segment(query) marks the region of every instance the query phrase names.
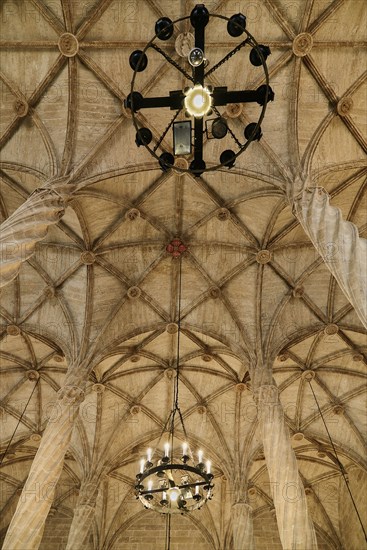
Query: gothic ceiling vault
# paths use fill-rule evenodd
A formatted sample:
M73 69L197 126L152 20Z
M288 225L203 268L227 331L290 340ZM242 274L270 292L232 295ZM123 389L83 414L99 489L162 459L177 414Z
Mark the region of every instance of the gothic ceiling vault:
M280 545L248 368L259 352L272 366L321 550L363 548L363 537L304 371L313 370L312 385L362 515L367 476L366 443L366 334L358 317L294 216L285 193L288 176L301 168L330 193L331 203L366 236L366 86L367 4L362 0L207 0L208 11L229 16L240 11L247 15L247 27L259 42L271 46L268 67L275 101L269 104L262 126L263 139L250 145L231 170L223 168L197 177L171 169L163 173L144 147L137 148L131 114L123 105L132 77L128 56L154 36L154 22L163 15L175 19L189 14L195 3L190 0L98 0L77 2L72 0L6 0L1 3L1 222L14 212L35 189L60 176L79 184L63 218L51 228L13 281L1 289L0 445L3 453L17 427L0 469L1 534L7 529L69 363L81 354L88 358L92 369L40 548L64 548L81 482L95 474L101 485L88 549L159 548L165 525L155 516L156 539L139 539L139 533L152 517L134 497L133 487L139 459L148 446L154 447L171 408L177 339L179 266L182 261L180 401L191 444L212 458L215 481L215 497L201 511L177 523L199 550L230 549L230 510L238 491L245 494L253 509L257 549L279 549ZM137 88L145 95L158 96L183 87L183 78L157 51L151 51L147 70L137 76ZM211 83L235 89L259 86L264 80L260 69L249 65L246 47L216 72ZM208 24L206 54L212 66L237 44L217 19ZM236 113L225 107L219 108L239 132L258 117L259 106L246 104ZM177 36L190 30L188 22L176 24L173 38L158 45L188 71L187 61L175 47ZM148 109L137 116L158 136L172 115ZM209 164L216 164L222 149L233 147L230 134L222 140L207 140L203 149ZM165 248L176 237L188 248L180 259L173 258ZM46 539L58 524L66 525L54 547ZM169 149L171 136L167 134L161 146Z

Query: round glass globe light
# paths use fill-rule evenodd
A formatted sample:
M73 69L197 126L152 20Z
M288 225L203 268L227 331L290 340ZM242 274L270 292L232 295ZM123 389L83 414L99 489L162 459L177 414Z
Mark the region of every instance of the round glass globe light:
M192 117L201 118L208 113L211 108L212 102L212 97L208 89L200 85L196 85L189 90L186 94L184 102L185 108Z
M204 99L202 95L200 94L198 94L193 97L193 103L196 108L200 109L202 108L204 103Z
M198 67L199 66L203 63L204 59L204 54L203 52L200 48L196 47L189 52L188 59L189 63L194 67Z
M179 491L178 487L173 487L167 490L167 494L169 498L172 502L176 502L181 494L180 489Z

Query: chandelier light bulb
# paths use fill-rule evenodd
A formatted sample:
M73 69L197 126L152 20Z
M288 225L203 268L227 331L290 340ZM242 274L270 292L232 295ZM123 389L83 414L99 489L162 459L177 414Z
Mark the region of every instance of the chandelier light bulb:
M200 450L198 452L198 462L201 463L202 463L203 456L203 452L204 451Z
M199 485L196 485L195 488L195 494L198 495L199 493Z
M206 463L206 470L208 474L211 473L211 463L212 462L208 461Z
M151 491L152 490L153 482L154 481L150 480L148 482L148 491Z
M144 471L144 463L145 465L144 459L141 459L140 462L140 473L142 474Z
M167 496L166 491L162 491L162 500L164 500L164 502L167 498Z
M171 501L172 502L177 502L178 499L181 493L178 487L175 487L171 488L167 491L169 498Z
M204 87L200 85L196 85L187 91L185 95L184 104L185 108L190 115L197 118L201 118L209 112L211 108L212 104L212 96L208 88Z
M185 441L182 445L182 450L184 457L187 453L188 447L188 445Z
M193 103L196 108L201 109L204 103L204 99L202 95L200 94L195 94L197 95L193 96Z
M164 454L167 458L169 455L169 450L170 446L168 442L164 444Z
M147 461L150 462L151 462L152 454L152 450L153 449L149 448L147 450Z

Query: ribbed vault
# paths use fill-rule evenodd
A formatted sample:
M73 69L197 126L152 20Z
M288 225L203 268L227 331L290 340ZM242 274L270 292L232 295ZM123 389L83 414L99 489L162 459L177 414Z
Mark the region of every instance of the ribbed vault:
M264 139L251 145L233 169L207 173L198 178L172 170L163 174L148 153L135 145L135 128L122 102L130 91L131 72L127 59L133 49L143 48L162 14L174 19L190 12L195 2L158 0L77 2L34 0L24 3L2 2L1 81L2 91L0 216L5 221L36 189L55 176L65 176L79 185L62 219L49 228L46 238L38 243L34 255L23 263L17 277L1 290L0 328L1 450L8 448L1 470L1 531L5 534L45 426L57 414L56 393L62 385L68 365L80 357L87 357L91 368L85 398L81 406L48 523L72 517L79 489L86 479L98 479L100 488L89 548L115 550L145 517L132 492L138 461L147 447L156 445L172 405L177 336L179 267L182 262L180 390L181 407L191 444L212 457L216 483L215 499L190 521L200 548L231 548L230 515L233 502L245 494L253 509L258 548L280 547L259 529L267 517L271 523L273 506L249 370L258 359L271 364L321 549L362 548L363 538L356 516L345 517L348 495L312 391L316 397L361 512L366 479L366 335L360 320L293 214L285 192L295 173L304 173L329 193L332 205L366 237L366 59L366 4L360 0L308 1L290 4L282 0L259 2L208 1L209 11L220 14L247 13L249 30L273 51L269 59L270 83L276 95L262 124ZM155 51L149 54L149 69L136 79L140 92L152 96L183 87L183 77ZM217 71L213 84L223 81L231 88L261 85L262 77L248 62L246 52ZM213 65L236 44L216 21L208 25L208 57ZM172 116L147 110L137 118L148 121L154 135L160 135ZM225 145L209 139L203 150L214 166L222 150L231 147L231 136ZM239 131L258 116L259 107L246 106L232 124ZM184 67L187 62L176 53L174 39L189 26L182 24L162 48ZM165 246L177 237L189 248L178 261L168 254ZM335 244L329 243L328 253L332 259ZM176 445L184 438L178 430ZM65 33L77 37L67 41Z

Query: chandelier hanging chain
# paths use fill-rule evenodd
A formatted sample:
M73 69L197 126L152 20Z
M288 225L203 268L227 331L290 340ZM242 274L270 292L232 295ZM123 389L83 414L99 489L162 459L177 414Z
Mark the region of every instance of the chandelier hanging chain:
M154 153L159 148L162 142L166 135L178 116L182 109L179 109L175 114L160 137L153 149Z
M215 71L227 61L234 55L243 48L246 44L250 43L249 38L248 38L239 44L224 57L206 73L204 74L204 78L207 78Z
M237 138L229 126L227 126L227 130L235 142L237 146L241 149L243 146L239 140ZM213 106L213 111L221 118L222 116L218 109L217 108Z
M165 550L170 550L171 546L170 547L171 537L171 515L169 514L167 514L166 519L166 525Z
M331 437L330 433L328 429L323 415L317 399L310 380L308 380L309 385L316 403L319 413L321 417L331 445L338 465L342 475L344 481L350 496L356 513L364 535L366 542L367 540L367 535L364 527L359 513L354 499L351 491L347 477L346 477L344 468L338 457L336 449Z
M140 470L136 476L135 493L145 507L164 514L187 513L200 508L212 497L213 482L214 475L211 471L211 460L204 461L204 451L199 449L197 453L197 462L194 462L194 457L189 445L183 417L179 404L180 349L182 286L182 257L180 256L178 267L178 274L176 269L176 280L178 285L177 298L178 302L176 307L177 331L176 377L173 381L173 397L172 409L164 425L158 444L165 433L169 430L164 447L164 454L159 460L153 460L156 450L147 449L147 459L140 459ZM182 455L178 458L178 450L175 446L175 424L176 412L179 419L185 439L182 443ZM166 547L170 547L169 537L166 533ZM193 465L188 463L193 460Z
M158 52L172 65L180 72L189 80L194 83L194 79L184 70L176 61L163 51L160 47L153 43L149 46Z

